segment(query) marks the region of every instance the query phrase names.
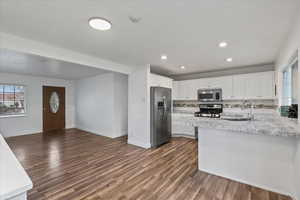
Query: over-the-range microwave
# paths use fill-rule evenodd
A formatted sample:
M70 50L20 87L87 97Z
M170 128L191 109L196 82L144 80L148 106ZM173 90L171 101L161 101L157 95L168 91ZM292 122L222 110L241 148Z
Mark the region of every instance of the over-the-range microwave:
M205 89L199 89L198 92L198 101L201 102L222 102L222 89L220 88L209 88Z

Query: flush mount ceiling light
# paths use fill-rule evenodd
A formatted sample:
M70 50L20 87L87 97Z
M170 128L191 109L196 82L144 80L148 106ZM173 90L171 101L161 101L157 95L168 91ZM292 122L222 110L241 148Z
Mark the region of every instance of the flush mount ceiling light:
M233 60L233 58L227 58L226 61L228 62L232 62Z
M227 47L228 43L223 41L224 42L220 42L219 45L220 48L224 48Z
M167 60L167 55L161 55L161 60Z
M110 22L107 20L103 18L97 17L92 17L94 18L90 18L89 21L89 25L93 28L97 30L105 31L111 29L112 25L111 22Z
M180 65L180 69L185 69L185 66L182 65L181 67Z

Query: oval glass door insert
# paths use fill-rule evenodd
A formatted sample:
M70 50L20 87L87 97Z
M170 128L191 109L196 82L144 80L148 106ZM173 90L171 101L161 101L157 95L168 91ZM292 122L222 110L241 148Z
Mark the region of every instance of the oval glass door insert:
M49 106L50 104L50 109L51 113L55 113L54 114L58 112L60 103L59 101L59 97L57 93L58 92L52 92L51 96L50 97Z

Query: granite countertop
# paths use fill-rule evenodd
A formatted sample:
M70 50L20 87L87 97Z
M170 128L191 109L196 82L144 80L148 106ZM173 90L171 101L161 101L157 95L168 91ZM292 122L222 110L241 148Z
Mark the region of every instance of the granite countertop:
M247 134L268 135L272 136L293 137L300 137L300 127L296 120L281 117L277 114L275 110L261 110L259 111L254 111L254 120L248 121L231 121L218 118L212 118L194 117L193 112L187 111L177 111L173 112L173 120L178 120L183 121L193 126L201 128L209 128L219 130L231 131L243 133ZM228 110L225 114L231 113ZM238 111L233 111L234 114Z

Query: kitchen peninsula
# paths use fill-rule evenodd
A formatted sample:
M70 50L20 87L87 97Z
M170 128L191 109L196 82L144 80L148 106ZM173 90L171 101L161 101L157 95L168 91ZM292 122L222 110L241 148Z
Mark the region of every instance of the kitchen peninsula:
M184 133L192 137L196 126L198 129L198 140L199 170L238 181L244 183L254 185L261 188L285 194L292 194L291 180L293 179L293 164L295 157L297 146L297 142L300 138L300 129L296 121L281 117L272 109L254 109L254 120L248 121L232 121L216 118L206 118L194 117L192 112L175 111L172 116L173 118L173 133ZM243 112L238 109L227 109L223 114L228 115Z

